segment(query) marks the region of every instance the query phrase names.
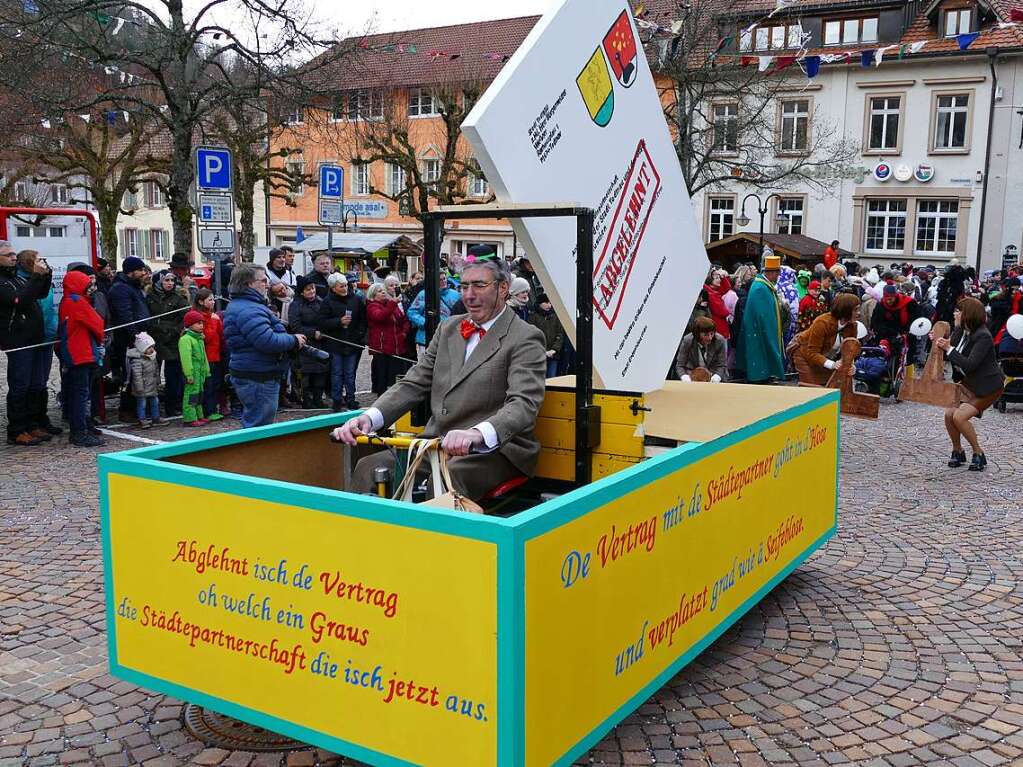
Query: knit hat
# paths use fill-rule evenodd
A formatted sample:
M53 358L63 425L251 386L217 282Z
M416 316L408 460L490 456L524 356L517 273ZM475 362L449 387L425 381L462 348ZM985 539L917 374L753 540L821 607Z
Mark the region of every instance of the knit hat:
M303 275L298 275L296 278L296 284L295 288L297 293L301 294L304 290L309 284L315 284L309 279Z
M896 285L892 284L889 284L884 287L883 292L883 296L894 296L898 295L898 289Z
M815 289L819 290L821 286L820 282L817 280L811 280L808 286L808 290L815 290Z
M135 271L144 270L146 269L144 262L139 257L127 257L122 263L122 271L125 275Z
M146 332L140 332L135 336L134 346L138 352L143 353L151 347L155 345L154 339Z
M206 322L203 314L198 311L193 309L185 313L183 323L185 328L189 328L194 324L200 322Z
M525 278L519 277L515 277L510 284L509 293L512 295L524 291L530 291L530 283Z
M100 270L108 266L108 261L102 257L98 257L96 260L97 265Z

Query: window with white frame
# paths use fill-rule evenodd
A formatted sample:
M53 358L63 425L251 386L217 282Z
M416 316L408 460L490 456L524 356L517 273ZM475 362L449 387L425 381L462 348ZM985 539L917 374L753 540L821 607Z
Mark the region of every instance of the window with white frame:
M810 103L808 99L782 100L781 107L781 133L779 151L784 152L805 152L808 148L809 120L809 107Z
M469 195L475 197L486 197L490 194L489 184L483 175L477 160L473 160L469 163L471 169L469 175Z
M920 254L951 256L955 254L958 219L958 200L920 200L917 204L916 233L915 251Z
M365 196L370 194L370 165L365 163L360 163L352 165L352 192L353 196Z
M387 192L389 196L397 196L406 190L406 174L404 169L397 164L387 163Z
M719 103L713 105L712 117L713 135L713 151L719 153L735 153L738 149L738 105L734 103Z
M945 12L944 36L948 37L954 37L960 34L965 34L971 31L971 10L966 8L960 9L950 9Z
M149 240L151 257L156 260L166 260L168 251L169 240L168 231L160 229L154 229L149 231Z
M20 238L28 238L33 237L35 233L33 227L26 225L17 225L16 228L16 236Z
M438 100L429 90L421 88L414 88L409 90L408 113L410 117L436 115L440 113L440 105Z
M145 204L147 208L161 208L165 206L164 194L160 186L154 181L148 181L144 183Z
M304 122L304 109L300 106L289 107L283 114L281 118L283 123L287 125L300 124Z
M52 238L64 238L67 234L67 226L48 226L46 229L46 236Z
M787 220L783 223L779 220L776 231L780 234L802 234L805 209L805 202L803 197L786 197L778 200L777 207L779 216L785 216Z
M431 189L437 189L441 174L441 161L438 159L424 159L422 162L422 177L424 182Z
M68 203L69 198L68 187L63 184L50 184L50 198L51 202L63 204Z
M824 45L851 44L877 42L878 38L878 16L873 16L866 17L829 20L824 23Z
M868 150L894 150L898 147L901 112L901 96L879 96L869 98L870 108L868 146Z
M124 247L125 255L138 257L139 253L139 233L137 229L127 227L124 231Z
M709 204L708 227L708 243L731 236L734 232L735 199L731 197L711 197L707 199Z
M741 29L739 33L739 51L748 52L753 50L762 51L801 48L803 39L803 31L800 23L788 24L767 24L752 28L748 27Z
M954 95L941 95L937 97L936 106L935 132L933 149L938 150L961 149L966 148L966 140L969 115L969 94L956 94Z
M869 252L886 253L901 253L904 249L907 212L907 200L883 199L868 200L866 227L865 250Z
M347 115L349 120L375 120L382 119L384 115L384 102L383 91L379 89L359 89L347 92Z
M304 196L305 192L304 176L305 174L305 161L290 160L285 163L285 168L290 180L290 192L293 196L298 197Z

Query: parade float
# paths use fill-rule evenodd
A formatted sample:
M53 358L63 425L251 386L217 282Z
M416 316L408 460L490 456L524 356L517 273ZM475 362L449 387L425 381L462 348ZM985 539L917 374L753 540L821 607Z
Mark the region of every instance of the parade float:
M425 217L427 285L436 284L443 226L446 219L503 216L512 220L579 351L574 376L550 380L535 431L543 447L536 477L488 502L485 516L345 491L353 461L373 446L342 450L326 434L353 414L333 414L100 456L99 462L110 665L114 676L374 765L570 765L765 596L837 530L838 390L662 381L706 271L706 257L633 21L619 0L566 0L540 21L463 126L500 203L435 210ZM416 434L414 417L397 423L397 433ZM435 328L438 298L431 289L429 315Z

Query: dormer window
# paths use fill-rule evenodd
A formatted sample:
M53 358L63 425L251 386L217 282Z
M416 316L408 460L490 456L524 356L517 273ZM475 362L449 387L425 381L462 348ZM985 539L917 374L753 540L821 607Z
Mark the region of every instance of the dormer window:
M824 23L824 44L828 46L833 45L844 45L862 43L873 43L878 41L878 17L874 16L829 20Z
M972 31L972 9L966 8L945 10L944 29L944 37L954 37L960 34L965 34Z
M745 52L755 50L759 51L778 50L789 48L796 49L800 48L802 43L802 29L800 24L770 24L744 29L740 32L740 50Z

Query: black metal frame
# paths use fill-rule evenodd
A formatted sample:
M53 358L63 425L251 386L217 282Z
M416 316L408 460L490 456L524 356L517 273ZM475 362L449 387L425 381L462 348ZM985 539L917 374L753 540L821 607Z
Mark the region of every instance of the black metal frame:
M444 234L444 222L449 219L524 218L574 217L576 221L576 326L575 481L580 487L592 481L592 451L601 441L600 407L593 404L593 236L594 210L583 207L537 205L533 207L467 206L456 209L441 209L421 214L425 230L424 255L424 270L426 297L425 335L428 346L440 322L440 255Z

